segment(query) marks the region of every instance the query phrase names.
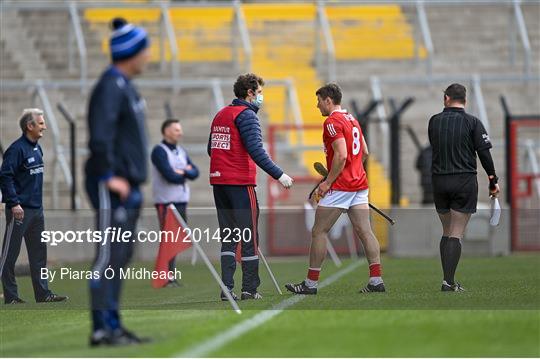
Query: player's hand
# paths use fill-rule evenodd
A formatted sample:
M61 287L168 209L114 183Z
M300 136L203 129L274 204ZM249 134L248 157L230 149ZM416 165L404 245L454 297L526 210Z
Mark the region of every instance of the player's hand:
M316 192L321 198L325 196L326 194L330 189L330 185L326 180L322 182L321 182L318 187L316 191Z
M187 165L185 168L186 171L189 171L193 169L192 165Z
M500 189L498 184L495 184L492 188L490 185L489 191L490 197L498 197L500 192Z
M322 197L319 195L317 191L314 191L310 198L311 201L314 206L318 204Z
M179 174L180 175L184 175L185 173L185 171L183 170L178 169L174 171L176 172L175 173ZM187 167L186 170L188 170Z
M116 176L112 176L107 182L106 181L107 187L110 191L115 193L118 194L121 200L124 201L126 200L130 192L130 185L128 181L124 178Z
M488 176L489 184L489 191L490 197L498 197L500 190L498 183L498 177L494 176Z
M278 180L284 188L289 189L293 184L293 179L289 176L286 174L284 172Z
M16 205L11 208L12 213L15 220L22 221L24 218L24 212L23 208L19 205Z

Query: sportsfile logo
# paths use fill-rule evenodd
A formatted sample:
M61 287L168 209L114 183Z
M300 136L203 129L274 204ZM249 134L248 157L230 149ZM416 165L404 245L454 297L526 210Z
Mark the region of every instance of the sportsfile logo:
M130 232L118 227L108 227L103 231L97 230L63 231L42 231L41 236L41 242L46 243L52 246L57 246L61 243L97 243L103 246L109 243L129 243L133 242L144 243L175 243L179 242L184 243L198 242L237 243L242 242L249 243L252 239L252 233L250 228L224 228L223 230L206 228L184 228L180 226L175 230L146 231Z

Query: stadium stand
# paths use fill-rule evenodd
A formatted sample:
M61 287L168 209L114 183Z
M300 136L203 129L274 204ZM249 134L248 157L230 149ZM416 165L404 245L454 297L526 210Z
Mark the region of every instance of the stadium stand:
M385 5L381 6L339 5L328 3L325 11L332 31L337 65L337 81L344 87L346 108L351 98L366 103L371 97L369 76L424 76L423 62L429 57L418 35L417 15L414 6ZM320 123L320 116L315 108L314 91L324 80L324 70L317 72L314 65L316 6L311 4L250 4L241 5L253 48L252 70L269 80L292 78L295 84L304 123ZM510 66L509 6L489 4L450 6L428 4L426 10L435 49L432 59L434 74L520 74L523 62L519 39L516 62ZM8 10L14 15L5 17L9 23L0 39L2 48L2 80L58 80L79 78L77 50L67 9L35 9ZM237 40L233 30L233 7L222 4L215 6L173 8L169 12L178 43L182 77L204 79L215 78L233 78L241 69L235 67L233 45ZM166 71L161 71L159 43L159 24L160 10L93 8L79 10L87 51L88 77L94 80L106 64L107 22L114 16L123 16L148 28L153 38L153 62L143 79L169 79L169 45L164 43ZM163 102L168 99L175 115L183 121L187 133L185 145L195 148L205 143L208 124L214 111L211 88L183 89L178 95L165 88L141 87L148 104L148 127L152 143L159 139L159 124L164 117ZM498 144L502 139L502 115L498 101L499 94L505 94L513 105L522 112L538 113L538 81L524 85L518 82L481 82L492 136ZM411 125L425 142L427 116L441 109L440 94L445 82L422 85L395 84L386 86L383 81L383 97L401 99L410 95L415 97L415 104L404 114L403 123ZM2 89L2 144L10 143L19 133L13 123L21 108L30 106L31 95L23 88L15 89ZM53 105L60 101L75 115L80 129L84 128L86 97L78 88L46 89ZM268 123L283 123L285 110L285 90L279 86L268 86L263 114ZM526 3L522 6L533 52L532 73L537 76L539 55L538 4ZM377 204L384 206L389 196L387 175L380 163L371 161L370 168L373 190ZM404 202L419 203L418 176L409 174L402 177ZM415 158L415 150L406 133L402 133L402 168L412 168ZM194 183L194 205L210 205L205 180ZM192 155L202 170L201 178L205 178L208 160L201 149ZM81 130L77 145L81 159L85 157L86 134ZM318 135L308 135L304 139L306 145L319 145ZM67 188L62 187L60 207L68 208ZM226 102L233 95L228 84L222 88ZM60 132L67 131L67 125L57 113ZM371 145L374 157L378 157L378 141ZM44 143L46 150L52 146L52 140L46 136ZM310 163L314 157L307 152L303 162ZM502 149L494 153L498 162L502 160ZM474 17L476 11L482 11L490 16ZM60 142L66 148L68 139L63 135ZM75 53L73 66L70 66L70 53ZM457 12L461 16L445 16ZM288 11L279 10L288 6Z

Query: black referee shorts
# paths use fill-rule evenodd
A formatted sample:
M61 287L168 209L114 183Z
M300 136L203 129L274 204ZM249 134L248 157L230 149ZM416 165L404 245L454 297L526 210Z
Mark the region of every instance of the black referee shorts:
M447 213L452 209L459 212L466 213L475 213L477 208L478 194L478 184L476 174L472 173L459 173L461 174L435 175L432 176L434 200L435 206L438 213Z

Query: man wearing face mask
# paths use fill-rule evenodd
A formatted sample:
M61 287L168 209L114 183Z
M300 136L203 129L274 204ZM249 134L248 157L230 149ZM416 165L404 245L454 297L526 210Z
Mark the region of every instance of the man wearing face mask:
M259 208L255 190L256 182L256 166L258 166L288 189L292 186L293 180L272 161L263 147L261 129L257 113L263 102L263 79L255 74L249 73L238 77L234 85L234 92L236 97L231 104L219 111L213 120L207 149L210 157L210 183L213 187L214 198L220 227L222 280L230 291L233 298L237 298L233 292L234 282L233 278L236 267L236 258L241 258L242 268L242 300L263 298L257 291L260 282L258 268L259 261L258 252L258 224ZM227 300L225 294L221 292L221 300Z

